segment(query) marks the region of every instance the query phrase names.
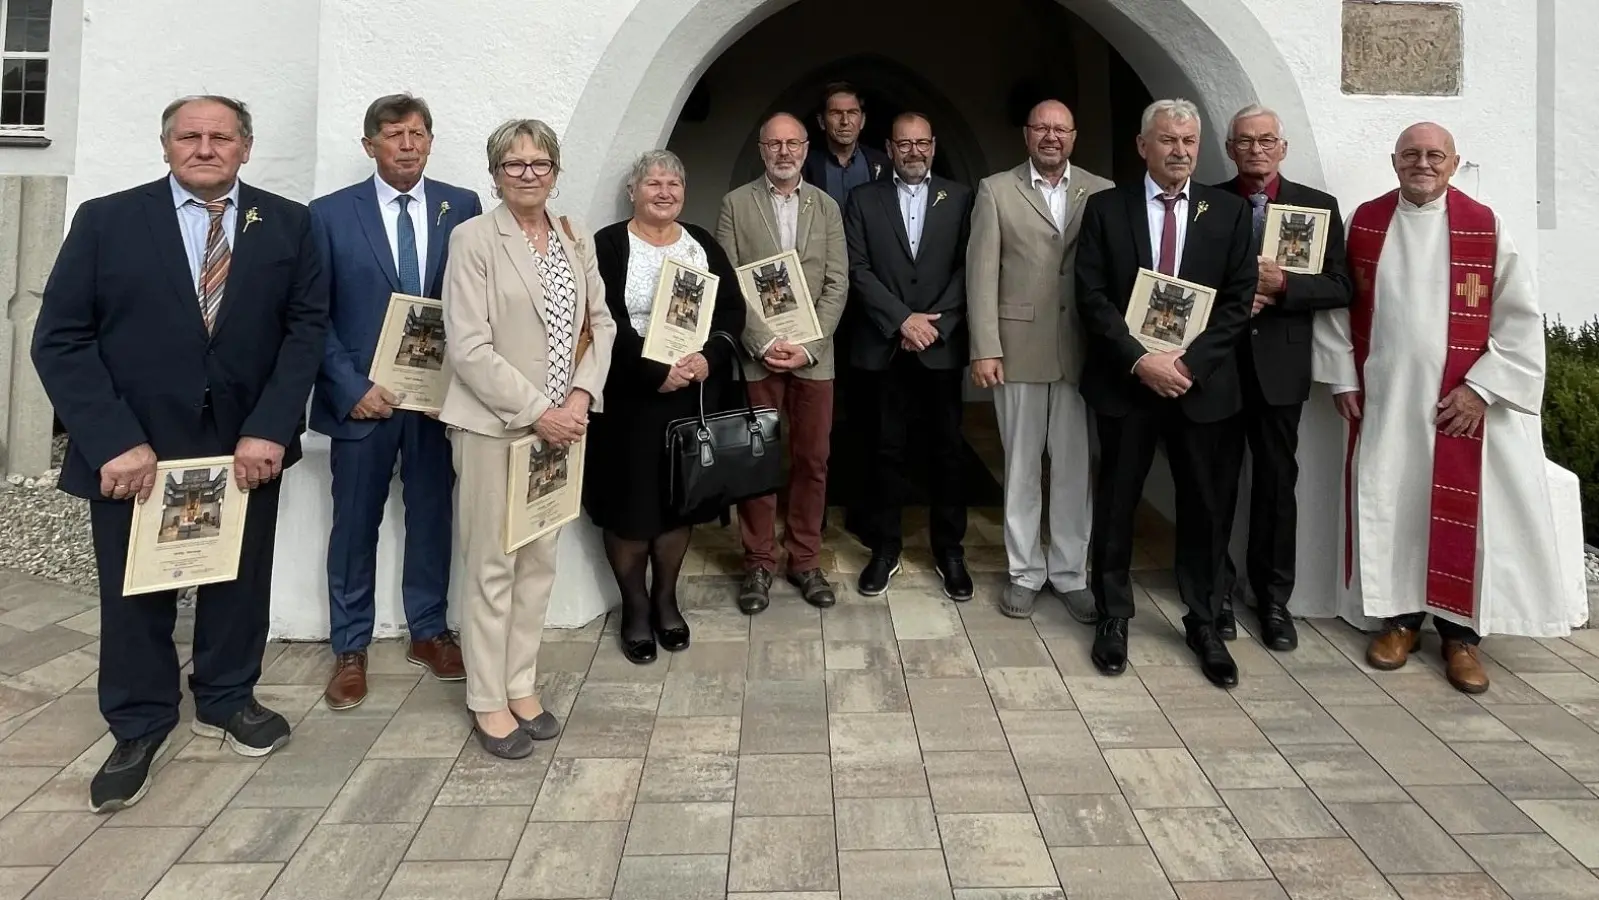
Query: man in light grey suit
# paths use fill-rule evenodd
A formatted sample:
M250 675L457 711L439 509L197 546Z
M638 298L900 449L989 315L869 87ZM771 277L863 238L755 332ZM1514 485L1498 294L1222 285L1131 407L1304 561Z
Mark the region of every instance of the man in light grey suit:
M848 285L848 260L840 206L825 191L804 181L801 172L809 148L805 127L795 116L780 112L763 123L758 138L765 171L761 177L726 194L722 202L715 236L736 268L792 249L797 252L823 337L802 346L777 339L758 316L748 316L742 342L751 359L746 364L751 401L777 409L785 419L790 455L786 530L787 578L813 607L831 607L837 598L819 563L833 411L834 333L844 309ZM777 561L775 533L777 497L769 495L738 504L746 571L738 602L741 611L752 615L766 608Z
M974 204L966 270L973 382L992 389L1005 457L1005 534L1010 580L1000 608L1009 617L1029 617L1038 593L1047 585L1061 596L1073 617L1088 624L1095 620L1094 601L1087 587L1086 564L1091 525L1089 418L1077 386L1084 357L1075 303L1075 244L1087 196L1114 186L1111 182L1069 163L1077 132L1071 111L1060 101L1046 100L1032 109L1023 130L1029 161L980 181ZM1050 459L1048 551L1041 545L1042 457L1047 448Z

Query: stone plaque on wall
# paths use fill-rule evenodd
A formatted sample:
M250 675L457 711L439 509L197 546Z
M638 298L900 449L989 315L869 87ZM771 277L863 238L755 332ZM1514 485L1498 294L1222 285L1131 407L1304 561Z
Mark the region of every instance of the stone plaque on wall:
M1342 91L1347 94L1456 95L1461 92L1463 53L1461 6L1453 3L1413 2L1377 2L1373 0L1347 0L1343 4L1342 33Z

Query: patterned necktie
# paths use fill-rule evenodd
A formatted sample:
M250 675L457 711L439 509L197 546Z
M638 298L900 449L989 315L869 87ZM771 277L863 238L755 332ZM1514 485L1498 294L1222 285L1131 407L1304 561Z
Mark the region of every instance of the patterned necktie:
M1262 192L1250 194L1249 198L1252 208L1253 234L1255 245L1258 250L1262 241L1265 216L1265 208L1268 198L1266 194Z
M1176 203L1186 198L1186 192L1173 196L1161 195L1159 198L1165 206L1165 215L1161 237L1160 256L1158 271L1163 274L1175 277L1177 265L1177 238L1178 226L1176 212Z
M198 291L201 310L208 333L213 331L225 288L231 260L231 252L223 231L223 215L230 201L225 199L202 204L209 215L209 225L204 259Z
M398 221L398 252L397 269L401 293L416 296L421 296L420 272L417 251L415 225L408 211L408 207L413 198L402 193L397 199L400 205Z

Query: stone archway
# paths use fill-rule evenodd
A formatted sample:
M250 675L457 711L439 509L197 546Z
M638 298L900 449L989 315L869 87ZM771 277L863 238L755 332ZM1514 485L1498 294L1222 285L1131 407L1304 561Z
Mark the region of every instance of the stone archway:
M610 42L563 131L563 155L570 163L563 185L592 222L609 222L625 213L618 186L637 153L666 144L691 89L720 54L768 17L800 0L640 0ZM1237 108L1258 101L1278 110L1295 141L1296 177L1311 184L1326 184L1316 140L1297 81L1283 56L1244 0L1059 0L1060 4L1095 28L1126 60L1155 96L1186 96L1200 105L1209 123L1224 122ZM1218 181L1225 175L1219 128L1209 127L1198 177Z

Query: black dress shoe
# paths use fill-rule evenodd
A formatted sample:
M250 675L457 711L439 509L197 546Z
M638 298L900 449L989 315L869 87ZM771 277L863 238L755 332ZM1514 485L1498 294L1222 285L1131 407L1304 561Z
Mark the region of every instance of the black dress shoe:
M1297 649L1297 632L1291 616L1284 605L1278 603L1262 602L1259 609L1260 638L1263 644L1274 651L1285 652Z
M1091 658L1095 666L1103 675L1120 675L1125 671L1127 659L1128 633L1128 618L1106 617L1097 622L1094 642L1092 646Z
M1196 626L1188 628L1186 643L1198 656L1202 672L1208 680L1219 686L1228 688L1238 685L1237 667L1226 646L1214 626Z
M973 596L973 583L962 557L948 556L935 561L935 567L942 580L943 592L952 600L962 602L971 600Z
M619 644L624 655L631 663L642 665L654 662L657 658L657 644L653 636L637 640L631 640L619 633Z
M653 625L656 639L660 649L670 652L676 652L686 649L690 644L691 635L689 626L685 621L682 625L668 628L661 628L658 623Z
M860 575L858 582L858 590L864 596L878 596L885 592L892 576L900 572L901 568L898 556L887 556L874 554Z
M824 572L819 567L799 572L790 572L787 577L788 582L798 588L803 598L808 604L820 608L831 608L836 602L836 595Z
M1219 610L1215 619L1214 628L1220 638L1225 641L1235 640L1237 636L1236 621L1232 606L1225 605Z
M761 612L769 606L769 592L772 581L772 573L762 568L755 568L748 572L742 584L737 602L740 611L747 615L751 615Z

